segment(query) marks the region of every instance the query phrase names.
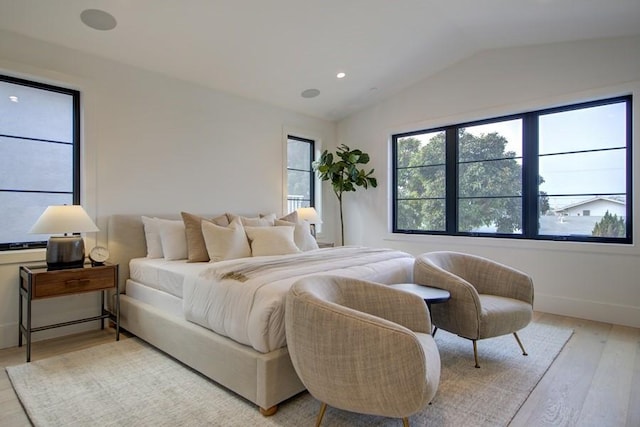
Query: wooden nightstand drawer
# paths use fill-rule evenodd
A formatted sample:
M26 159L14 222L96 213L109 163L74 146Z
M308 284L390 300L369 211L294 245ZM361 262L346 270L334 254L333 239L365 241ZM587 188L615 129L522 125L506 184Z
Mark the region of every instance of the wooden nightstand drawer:
M117 280L115 275L117 271L114 266L106 266L102 267L86 268L43 272L32 274L32 297L33 299L81 293L113 288Z

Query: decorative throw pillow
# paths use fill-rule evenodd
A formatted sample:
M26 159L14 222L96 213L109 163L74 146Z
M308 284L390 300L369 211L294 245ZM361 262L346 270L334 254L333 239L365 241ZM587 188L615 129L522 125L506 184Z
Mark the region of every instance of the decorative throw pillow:
M141 217L143 224L144 228L147 251L147 258L162 258L163 256L162 245L160 237L159 226L157 222L158 218L153 218L145 216Z
M181 214L185 227L187 243L187 248L188 262L208 262L209 258L202 231L201 223L205 221L213 223L217 225L227 227L229 223L227 216L223 214L209 220L200 216L181 211Z
M297 247L302 251L306 251L315 249L319 248L316 240L311 233L310 228L310 224L305 221L296 222L296 223L283 220L280 219L275 221L275 226L287 226L294 227L294 241Z
M297 211L294 211L290 213L278 219L282 221L287 221L293 223L298 223L298 215Z
M206 248L211 262L247 257L251 257L251 250L242 224L239 219L234 219L228 227L223 227L207 221L202 221L201 226Z
M240 217L241 221L244 226L259 227L268 227L273 226L276 218L276 214L270 214L266 215L260 214L260 216L251 218L247 217Z
M283 255L297 253L301 252L294 242L294 227L288 226L260 227L253 227L247 226L245 230L250 243L252 256Z
M159 226L163 254L165 259L170 260L179 260L187 258L187 244L185 228L183 221L179 220L174 220L158 219L157 222Z
M237 219L241 222L243 226L274 226L275 214L267 216L259 215L261 216L251 217L243 216L230 213L225 213L228 217L230 222Z

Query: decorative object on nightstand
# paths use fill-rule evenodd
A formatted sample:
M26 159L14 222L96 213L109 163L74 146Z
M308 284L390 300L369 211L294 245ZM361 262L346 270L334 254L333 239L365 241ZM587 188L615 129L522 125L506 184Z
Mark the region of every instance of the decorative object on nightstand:
M26 340L26 361L30 363L31 353L31 339L32 333L45 330L92 321L101 321L101 328L104 329L104 319L110 319L115 323L116 335L116 340L119 340L120 326L120 305L119 292L117 292L118 280L118 264L106 264L101 266L91 267L87 266L71 269L50 270L45 266L20 266L19 277L19 336L18 345L22 347L23 335ZM32 327L32 300L72 295L97 291L101 291L101 299L100 312L96 316L36 327ZM108 291L116 290L114 301L116 311L109 311L105 306L105 297ZM26 324L23 323L23 312L26 305Z
M50 236L47 244L46 259L47 265L50 270L54 270L70 268L79 268L83 266L85 258L84 242L82 236L74 233L89 232L97 232L99 229L80 205L61 205L56 206L49 206L38 219L29 232L33 234L64 234L64 236Z
M318 213L315 208L311 207L303 207L297 209L298 217L299 220L305 221L309 223L312 236L316 239L316 227L315 229L316 224L322 224L322 221Z
M102 266L109 257L109 252L107 248L102 246L94 246L89 253L89 258L93 267L98 266Z

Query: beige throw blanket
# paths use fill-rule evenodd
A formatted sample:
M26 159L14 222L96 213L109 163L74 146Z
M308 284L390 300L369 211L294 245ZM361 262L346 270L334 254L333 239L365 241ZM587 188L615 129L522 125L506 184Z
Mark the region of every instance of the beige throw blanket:
M213 267L202 272L201 276L216 280L234 280L242 282L266 273L284 273L288 272L298 276L300 268L310 269L316 272L324 271L328 266L337 261L349 258L351 267L357 265L370 262L369 254L389 254L388 260L398 257L406 257L406 254L388 249L343 247L305 252L284 257L272 257L246 258L239 260L237 264L221 267Z

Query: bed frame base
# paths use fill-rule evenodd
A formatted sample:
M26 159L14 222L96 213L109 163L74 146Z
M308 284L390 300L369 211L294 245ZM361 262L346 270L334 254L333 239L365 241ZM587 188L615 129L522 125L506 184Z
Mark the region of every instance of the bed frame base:
M261 415L270 416L277 412L279 403L305 390L294 369L286 348L281 348L268 353L260 353L249 347L214 333L209 330L180 318L166 314L153 307L122 294L120 298L121 310L121 325L128 331L202 374L259 406Z

